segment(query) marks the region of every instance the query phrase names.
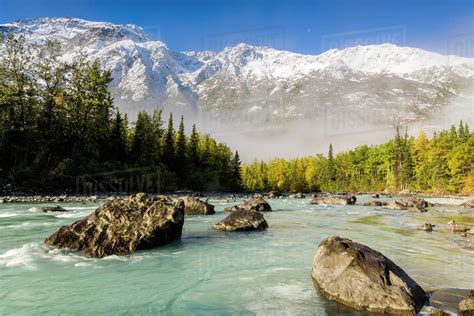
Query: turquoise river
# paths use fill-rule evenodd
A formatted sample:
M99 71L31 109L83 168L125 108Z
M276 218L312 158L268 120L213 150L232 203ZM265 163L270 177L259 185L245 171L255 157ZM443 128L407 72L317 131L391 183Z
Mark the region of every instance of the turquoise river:
M465 237L448 231L447 222L453 219L474 228L474 211L451 205L440 205L423 214L360 206L340 206L310 205L308 199L269 200L274 212L264 214L270 228L264 232L240 233L226 233L211 230L211 225L228 215L222 209L235 203L211 199L218 213L210 216L187 216L180 241L150 251L141 251L126 257L113 256L102 259L93 259L76 252L54 249L44 245L43 240L61 226L69 224L91 213L99 204L59 204L69 211L57 213L42 213L39 208L53 204L0 204L0 315L29 315L34 314L57 315L133 314L148 315L165 314L188 315L228 314L291 315L361 315L322 298L313 286L310 275L313 256L320 241L328 235L340 235L365 244L381 252L398 264L426 290L449 287L474 288L474 236ZM425 222L436 224L435 231L431 233L416 230L417 226ZM369 200L368 196L358 196L359 201Z

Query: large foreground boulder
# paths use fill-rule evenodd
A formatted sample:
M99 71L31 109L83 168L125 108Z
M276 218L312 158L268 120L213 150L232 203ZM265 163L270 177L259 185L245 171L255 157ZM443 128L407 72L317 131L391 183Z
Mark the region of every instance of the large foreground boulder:
M183 200L174 201L158 197L147 197L143 192L127 198L110 200L87 217L68 226L64 226L45 240L46 244L57 247L83 251L90 256L99 258L111 255L124 255L132 253L137 250L150 248L166 244L181 237L184 218L184 204Z
M347 195L348 196L344 196L324 197L319 197L317 196L312 199L311 199L310 203L313 204L328 204L349 205L355 205L356 201L356 197Z
M262 197L253 197L237 205L230 207L224 208L226 209L223 210L232 212L240 210L248 211L261 212L268 212L272 211L270 204Z
M315 284L326 298L356 309L372 312L415 315L422 307L425 299L425 291L398 266L380 253L366 246L334 235L323 240L319 246L313 262L312 277Z
M210 204L206 201L203 201L198 198L189 196L186 196L182 198L184 202L185 208L185 214L190 215L210 215L215 214L214 206Z
M268 226L267 222L266 222L262 213L251 211L239 210L233 212L228 216L221 221L213 225L213 229L224 231L240 231L265 230Z

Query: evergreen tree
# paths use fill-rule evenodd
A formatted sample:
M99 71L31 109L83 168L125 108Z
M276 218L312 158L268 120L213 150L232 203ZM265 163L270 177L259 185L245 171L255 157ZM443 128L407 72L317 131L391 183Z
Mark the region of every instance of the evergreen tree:
M328 156L328 175L330 180L332 181L336 180L336 170L334 165L334 161L333 148L332 144L329 145Z
M184 123L184 117L182 115L181 119L176 137L175 150L176 148L175 159L175 164L176 172L180 181L181 186L185 186L186 166L186 139Z
M173 116L171 112L169 118L168 123L168 127L164 136L163 145L163 152L162 150L163 156L163 161L167 167L169 171L176 172L175 159L174 136L175 133L173 125Z
M242 185L241 164L240 157L237 150L235 153L233 157L231 165L232 175L231 177L232 181L231 186L232 190L237 191L241 189Z

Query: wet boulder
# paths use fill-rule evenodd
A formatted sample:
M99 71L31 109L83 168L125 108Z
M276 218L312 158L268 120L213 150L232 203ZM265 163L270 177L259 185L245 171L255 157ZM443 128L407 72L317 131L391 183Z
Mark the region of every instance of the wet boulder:
M418 230L430 232L434 230L432 229L436 226L429 223L424 223L416 228L418 229Z
M448 223L448 228L453 232L457 232L464 233L469 231L470 229L471 228L467 228L465 225L458 223L457 223L453 220L449 222Z
M269 227L262 213L258 212L242 210L238 210L233 212L221 221L213 225L213 229L223 231L259 231L264 230Z
M161 199L159 196L149 197L141 193L125 198L118 198L108 201L87 217L68 226L64 226L46 239L44 243L55 247L83 251L92 257L100 258L111 255L127 255L137 250L146 249L166 244L175 240L180 239L184 220L184 200L173 201L166 198Z
M381 313L403 314L414 315L422 308L425 298L425 291L398 266L382 254L366 246L338 236L325 238L320 244L313 261L312 276L315 285L326 298L358 310Z
M67 210L65 209L58 205L58 206L49 207L45 207L40 210L43 210L41 211L46 213L55 212L64 212Z
M187 196L186 196L181 199L184 201L185 209L185 214L190 215L210 215L215 214L214 206L210 204L206 201L202 201L202 200L195 197Z
M372 206L370 207L384 206L388 205L388 203L383 201L375 200L371 200L373 201L370 201L363 203L363 206Z
M310 203L313 204L328 204L349 205L355 205L356 201L356 197L354 196L346 195L343 195L339 196L326 197L322 196L317 196L311 199Z
M406 210L414 212L425 212L428 210L425 208L433 206L433 204L426 201L427 200L416 198L411 198L409 199L403 200L397 201L399 200L392 201L388 204L387 208L397 210Z
M248 211L261 212L268 212L272 211L270 204L262 197L253 197L237 205L231 206L233 207L228 207L223 210L227 211L232 212L240 210Z

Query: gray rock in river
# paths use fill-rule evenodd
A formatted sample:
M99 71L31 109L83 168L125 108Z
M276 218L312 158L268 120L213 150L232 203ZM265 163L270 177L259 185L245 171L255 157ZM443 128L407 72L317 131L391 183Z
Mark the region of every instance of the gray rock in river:
M272 211L270 204L262 197L253 197L237 205L231 206L233 207L228 207L223 210L231 212L241 210L259 212L268 212Z
M313 262L312 277L315 284L326 298L358 310L382 313L405 314L414 315L422 308L425 298L425 291L398 266L382 254L366 246L338 236L325 238L320 244Z
M369 206L373 207L380 206L384 206L388 205L388 203L383 201L377 200L374 200L370 201L363 203L363 206Z
M258 212L242 210L237 210L239 211L234 211L228 216L221 221L213 225L213 229L217 230L226 231L251 231L255 230L259 231L268 228L268 225L262 213Z
M58 205L59 206L49 207L45 207L41 209L43 213L44 212L46 213L53 212L63 212L67 211L67 210Z
M143 192L129 197L110 200L87 217L68 226L64 226L46 239L45 243L52 246L82 251L91 256L100 258L111 255L124 255L132 253L137 250L150 248L166 244L181 237L184 218L184 203L181 199L176 202L158 197L147 197Z
M329 204L350 205L355 205L356 201L356 197L355 196L343 195L343 196L323 197L319 197L317 196L313 198L310 202L312 204Z
M432 232L434 227L436 226L430 223L425 223L417 227L417 229L423 231Z
M392 201L388 204L387 208L397 210L408 210L414 212L425 212L428 210L425 208L433 206L433 204L426 201L426 200L418 198L411 198L409 199L397 201Z
M210 215L215 214L214 205L209 204L207 201L203 201L198 198L189 196L182 197L183 200L185 205L185 214L192 215Z

